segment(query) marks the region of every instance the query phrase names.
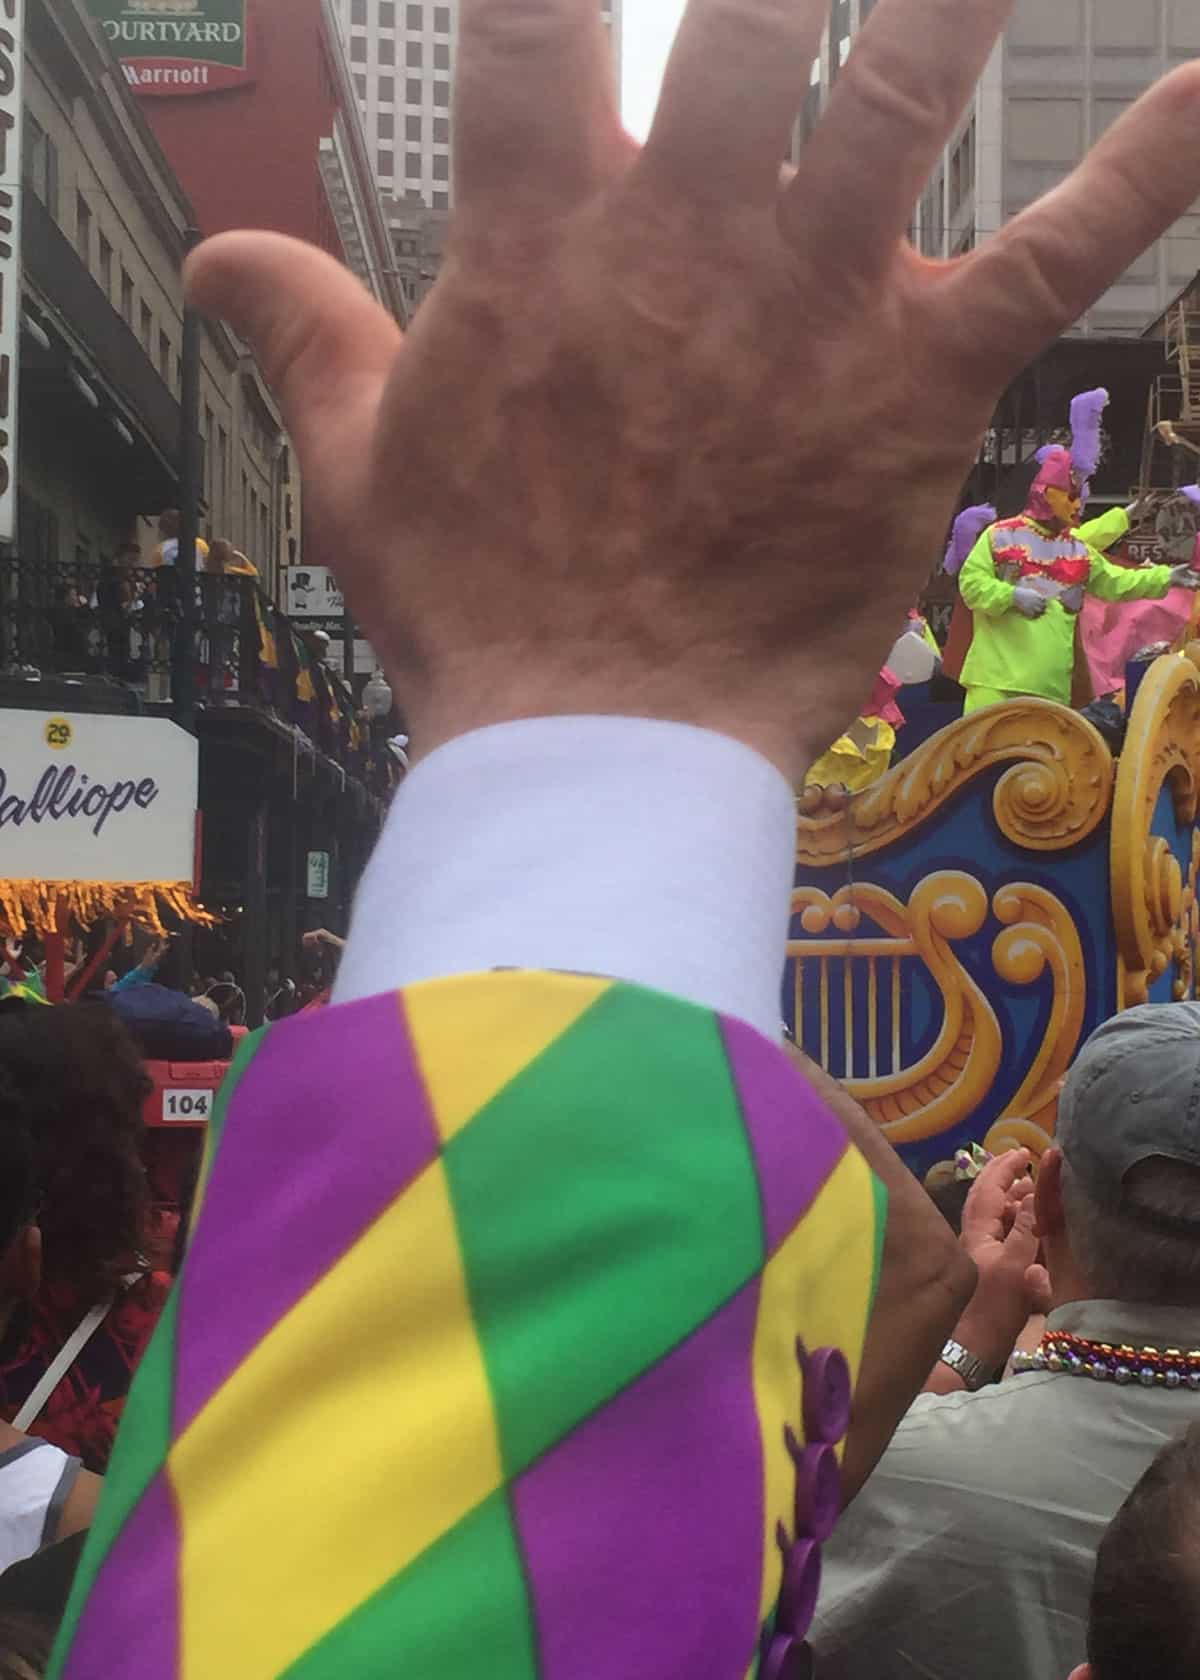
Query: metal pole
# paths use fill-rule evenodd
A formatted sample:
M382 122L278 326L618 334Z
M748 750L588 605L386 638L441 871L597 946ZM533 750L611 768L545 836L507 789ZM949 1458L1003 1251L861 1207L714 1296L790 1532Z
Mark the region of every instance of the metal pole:
M344 603L342 623L343 665L344 674L348 681L354 676L354 651L355 633L354 621Z
M179 610L173 678L174 710L177 723L191 733L195 733L196 591L196 546L198 533L201 466L200 447L200 390L201 318L193 308L185 305L182 328L180 422L178 453L180 530L176 565ZM190 252L200 241L200 231L189 226L184 235L186 251Z

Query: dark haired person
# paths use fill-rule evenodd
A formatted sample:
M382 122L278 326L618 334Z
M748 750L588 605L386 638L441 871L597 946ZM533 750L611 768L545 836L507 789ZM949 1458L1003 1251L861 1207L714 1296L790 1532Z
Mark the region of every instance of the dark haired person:
M0 1571L4 1571L59 1540L79 1533L89 1525L99 1490L99 1478L82 1471L79 1458L46 1441L34 1438L7 1422L0 1422ZM37 1279L42 1241L35 1220L38 1199L34 1145L17 1106L7 1100L5 1075L0 1070L0 1291L5 1297L20 1293ZM0 1593L0 1616L3 1611L3 1597Z
M1196 1680L1200 1667L1200 1424L1193 1424L1185 1433L1162 1449L1120 1508L1100 1543L1091 1595L1087 1640L1088 1661L1075 1670L1069 1680Z
M0 1416L11 1420L22 1411L67 1343L94 1314L89 1336L27 1427L99 1471L105 1469L132 1375L164 1304L171 1280L154 1266L151 1206L140 1152L142 1109L149 1085L136 1048L110 1008L97 1004L0 1014L0 1126L27 1125L32 1140L39 1246L29 1265L0 1276Z

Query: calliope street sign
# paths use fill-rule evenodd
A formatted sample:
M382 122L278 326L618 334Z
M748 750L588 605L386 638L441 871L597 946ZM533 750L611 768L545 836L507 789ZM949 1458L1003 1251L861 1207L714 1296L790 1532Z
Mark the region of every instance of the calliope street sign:
M6 710L0 740L0 879L122 883L191 882L194 875L199 743L175 724L161 719L33 712Z
M247 0L89 0L92 15L99 21L134 92L144 96L178 96L211 93L247 84L253 80L246 23Z

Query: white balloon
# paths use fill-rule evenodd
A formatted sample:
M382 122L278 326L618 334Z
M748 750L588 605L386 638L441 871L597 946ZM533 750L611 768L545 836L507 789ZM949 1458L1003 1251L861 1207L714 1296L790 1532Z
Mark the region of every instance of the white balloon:
M886 662L887 666L905 687L930 681L937 667L937 657L921 634L911 631L907 631L900 636Z

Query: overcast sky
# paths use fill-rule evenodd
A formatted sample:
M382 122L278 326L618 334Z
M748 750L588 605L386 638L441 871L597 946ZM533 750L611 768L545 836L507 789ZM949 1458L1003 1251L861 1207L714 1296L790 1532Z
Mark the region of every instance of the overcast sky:
M668 52L684 7L684 0L624 0L622 24L622 108L625 125L637 138L644 139L649 128Z

